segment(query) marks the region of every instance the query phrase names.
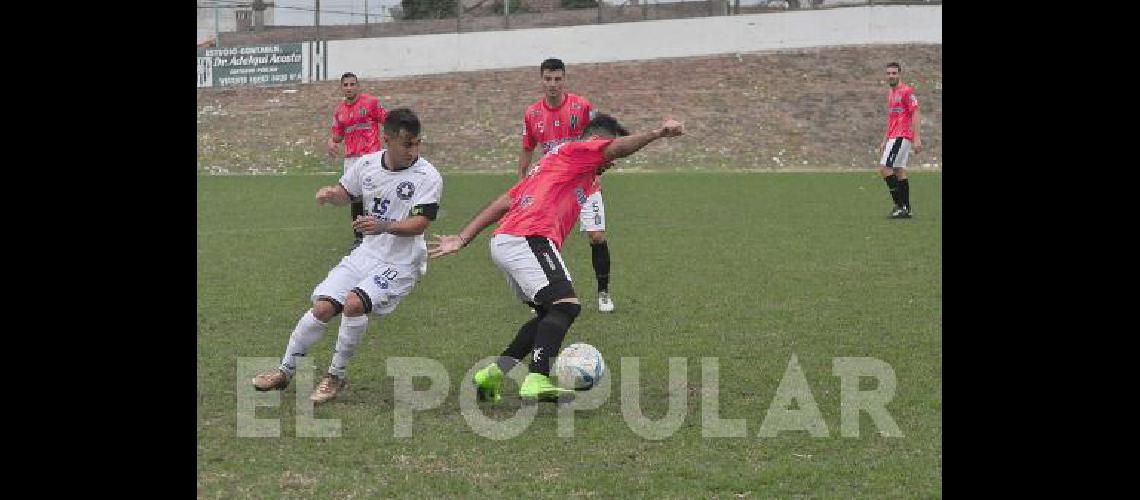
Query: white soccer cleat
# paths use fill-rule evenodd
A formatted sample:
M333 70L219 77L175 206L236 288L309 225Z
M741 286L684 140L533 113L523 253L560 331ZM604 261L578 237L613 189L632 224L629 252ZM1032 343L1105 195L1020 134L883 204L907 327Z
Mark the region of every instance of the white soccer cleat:
M598 297L598 306L599 312L612 312L614 309L614 305L612 301L608 292L599 292Z

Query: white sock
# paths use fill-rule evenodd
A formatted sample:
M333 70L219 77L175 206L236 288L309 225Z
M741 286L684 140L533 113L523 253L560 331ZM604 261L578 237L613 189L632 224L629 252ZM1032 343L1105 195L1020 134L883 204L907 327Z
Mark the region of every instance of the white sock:
M368 316L367 314L355 317L342 316L335 351L328 372L339 378L344 378L346 374L347 364L353 356L360 341L368 326Z
M300 319L291 335L284 355L281 362L280 368L292 377L296 369L296 357L305 356L309 348L320 339L327 327L327 323L322 322L313 315L312 310L308 310Z

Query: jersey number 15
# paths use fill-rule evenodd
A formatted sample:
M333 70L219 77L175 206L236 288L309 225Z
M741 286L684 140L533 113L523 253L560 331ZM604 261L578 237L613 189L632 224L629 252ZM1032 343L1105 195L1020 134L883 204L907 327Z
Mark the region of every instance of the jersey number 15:
M374 198L374 204L372 208L372 212L378 216L383 216L386 212L389 206L390 200L386 199L381 200L381 199Z

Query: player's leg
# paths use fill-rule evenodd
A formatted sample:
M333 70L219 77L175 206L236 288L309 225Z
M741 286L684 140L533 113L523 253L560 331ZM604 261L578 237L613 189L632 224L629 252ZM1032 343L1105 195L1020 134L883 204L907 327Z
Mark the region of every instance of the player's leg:
M589 196L580 213L580 229L586 233L590 242L593 268L595 272L598 294L598 306L600 312L612 312L614 307L608 286L610 274L610 254L606 238L604 201L600 190Z
M903 138L889 138L884 147L879 164L880 168L880 173L887 185L894 204L890 217L897 217L901 212L902 202L901 197L899 192L898 179L896 175L894 165L896 164L902 144Z
M358 198L353 198L351 202L350 217L350 221L355 221L358 216L364 215L364 207L363 200ZM346 174L350 168L355 168L363 156L344 159L344 166ZM353 229L354 241L352 248L353 250L362 243L363 237L363 232Z
M411 269L377 262L347 294L344 310L334 352L328 369L309 398L316 403L323 403L333 400L348 387L347 368L369 325L369 314L384 316L394 311L396 307L411 291L417 281L417 277Z
M907 164L912 141L900 138L900 146L899 151L893 164L895 174L898 179L898 190L902 212L899 218L911 218L911 212L909 182L907 172Z
M535 326L533 346L531 352L532 359L528 367L529 373L520 388L519 396L525 400L550 401L568 400L574 391L556 386L550 379L551 362L560 352L562 341L581 310L580 305L564 262L558 250L548 238L536 236L524 238L530 258L518 259L509 272L533 303L546 306L546 312Z
M472 378L477 390L477 397L479 401L489 401L496 402L501 399L501 387L503 375L508 372L521 362L530 352L533 345L538 323L546 313L546 308L535 304L528 298L519 285L510 275L506 274L507 281L517 297L531 308L535 316L523 324L519 329L509 345L501 352L496 361L477 371Z
M309 350L323 335L330 320L342 311L346 300L346 292L355 282L359 281L359 274L351 263L351 256L346 256L341 261L314 290L312 295L313 307L301 317L290 336L279 367L259 374L253 380L254 387L258 390L284 389L294 375L296 368L296 359L307 355Z
M363 201L360 199L354 199L351 203L350 221L355 221L357 217L364 215L364 210ZM355 229L353 230L354 240L352 247L354 249L362 243L364 234L359 230Z
M540 292L553 297L563 296L553 302L548 312L537 325L529 372L520 389L520 398L550 401L565 400L573 394L573 390L556 386L550 378L552 360L556 358L561 349L562 343L569 329L581 311L581 306L568 280L563 288L559 283L552 283Z
M355 350L368 326L368 316L364 312L365 308L357 290L353 289L348 293L330 366L310 396L310 400L318 404L324 403L336 398L342 390L347 389L346 371L348 362L354 354Z
M507 274L510 283L522 300L535 304L537 314L522 325L500 357L503 366L512 366L529 353L533 356L529 368L530 372L520 389L520 397L533 400L558 400L560 395L573 394L572 390L556 387L549 380L550 358L557 356L566 333L581 309L570 283L571 278L559 253L549 239L542 237L523 237L507 235L497 235L491 239L491 255L497 266ZM501 375L504 371L497 362L476 373L475 382L481 396L486 393L488 399L497 400L501 391Z
M526 304L533 309L535 316L526 322L520 327L512 341L500 354L496 364L502 373L507 373L532 351L534 343L538 324L547 315L548 307L539 305L527 300Z

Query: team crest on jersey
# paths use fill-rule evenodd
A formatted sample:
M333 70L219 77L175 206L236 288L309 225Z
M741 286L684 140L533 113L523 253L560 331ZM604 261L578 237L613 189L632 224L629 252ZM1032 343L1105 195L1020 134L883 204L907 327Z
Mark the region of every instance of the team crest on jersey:
M362 117L363 116L367 115L367 108L361 108L359 109L359 113Z
M556 127L560 126L560 120L557 120L557 119L553 122L553 126Z
M375 185L371 176L366 176L363 180L363 186L365 190L375 190ZM363 165L367 167L367 162Z
M379 275L374 275L374 281L380 289L388 289L389 287L388 281L384 277Z
M397 197L403 200L407 200L411 198L414 194L414 184L408 181L404 181L399 184L396 189Z
M538 122L536 125L536 131L538 134L542 134L544 130L544 122Z
M577 198L579 204L585 205L587 199L584 192L583 188L579 186L575 188L575 194Z

